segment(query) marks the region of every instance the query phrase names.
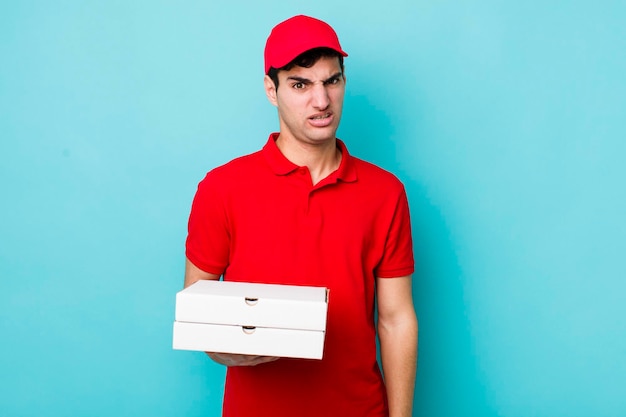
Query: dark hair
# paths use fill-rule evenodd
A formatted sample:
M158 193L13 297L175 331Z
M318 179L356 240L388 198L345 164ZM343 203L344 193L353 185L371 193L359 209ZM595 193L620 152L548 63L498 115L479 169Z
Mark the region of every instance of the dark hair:
M282 70L287 71L291 70L295 66L310 68L320 59L324 57L334 57L338 58L342 73L344 70L343 57L340 53L330 48L322 47L320 48L315 48L307 51L299 55L285 66L277 69L273 67L270 67L268 74L277 89L279 84L278 77L278 72Z

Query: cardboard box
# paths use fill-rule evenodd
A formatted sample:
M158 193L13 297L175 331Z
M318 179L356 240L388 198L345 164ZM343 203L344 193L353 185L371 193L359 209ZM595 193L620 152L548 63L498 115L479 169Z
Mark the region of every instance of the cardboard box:
M173 340L174 349L271 356L322 359L326 324L328 289L320 287L314 287L201 280L177 293Z

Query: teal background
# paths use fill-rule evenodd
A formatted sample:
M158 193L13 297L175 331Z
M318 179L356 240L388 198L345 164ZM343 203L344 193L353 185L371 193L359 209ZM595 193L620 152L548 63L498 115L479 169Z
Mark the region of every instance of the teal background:
M0 410L1 416L219 416L224 371L199 353L171 350L174 293L182 287L187 214L198 181L214 166L261 147L278 124L275 111L262 91L263 45L272 25L298 12L317 16L334 25L349 56L346 61L348 81L344 117L339 134L354 154L395 172L406 184L412 211L417 267L413 289L420 323L420 353L414 416L598 417L626 416L626 269L624 259L626 235L626 77L626 7L623 1L454 1L318 2L100 1L4 1L0 7Z

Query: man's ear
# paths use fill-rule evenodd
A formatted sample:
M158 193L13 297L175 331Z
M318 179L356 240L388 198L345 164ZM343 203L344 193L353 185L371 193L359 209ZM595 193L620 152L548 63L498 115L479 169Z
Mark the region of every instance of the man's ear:
M265 75L264 80L264 86L266 94L267 97L271 104L272 104L277 107L277 90L272 79L267 75Z

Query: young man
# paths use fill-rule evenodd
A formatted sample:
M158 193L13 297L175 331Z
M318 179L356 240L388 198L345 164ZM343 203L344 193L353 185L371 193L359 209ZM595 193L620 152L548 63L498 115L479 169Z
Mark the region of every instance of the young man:
M208 353L213 360L228 366L223 409L224 416L319 417L411 417L417 350L417 324L411 294L411 275L414 269L408 205L403 185L392 174L350 155L344 143L335 136L341 118L346 80L342 58L348 55L342 50L335 32L328 24L308 16L295 16L277 25L267 40L265 51L265 89L268 99L278 110L280 132L271 134L263 150L234 160L209 172L200 184L192 206L186 249L185 287L201 279L216 279L329 287L330 291L324 358L320 361ZM376 329L379 337L384 378L379 369L376 354ZM375 301L378 315L375 321Z

